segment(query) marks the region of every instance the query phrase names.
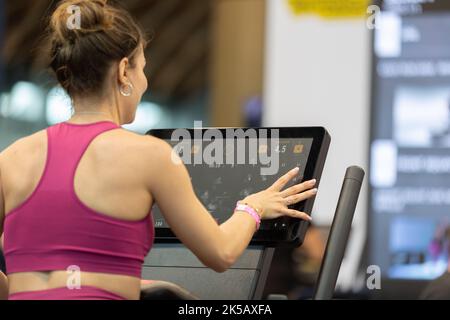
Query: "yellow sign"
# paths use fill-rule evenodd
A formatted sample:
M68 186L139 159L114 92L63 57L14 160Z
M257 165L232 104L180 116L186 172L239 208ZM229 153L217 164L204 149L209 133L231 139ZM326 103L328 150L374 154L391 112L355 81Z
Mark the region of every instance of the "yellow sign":
M315 14L327 18L335 18L358 17L362 17L366 16L368 6L370 5L371 0L287 0L290 7L293 12L298 15L303 14Z

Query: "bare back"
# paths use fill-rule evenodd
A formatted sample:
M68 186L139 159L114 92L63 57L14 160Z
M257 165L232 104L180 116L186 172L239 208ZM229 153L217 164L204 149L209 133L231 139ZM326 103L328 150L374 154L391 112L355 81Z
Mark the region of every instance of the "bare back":
M143 151L151 147L152 142L156 142L155 138L137 135L123 129L116 129L101 134L93 140L84 154L77 168L74 181L75 191L78 197L86 206L111 217L135 221L143 219L148 213L153 202L149 184L151 174L149 159L143 155ZM47 155L47 135L45 130L18 141L3 152L1 160L1 180L5 204L5 216L25 201L32 194L39 182L45 167ZM9 279L10 294L23 291L42 290L65 286L67 282L67 274L65 270L46 272L29 272L10 274ZM95 286L118 294L130 299L135 299L139 298L140 279L129 276L94 273L81 273L81 285Z

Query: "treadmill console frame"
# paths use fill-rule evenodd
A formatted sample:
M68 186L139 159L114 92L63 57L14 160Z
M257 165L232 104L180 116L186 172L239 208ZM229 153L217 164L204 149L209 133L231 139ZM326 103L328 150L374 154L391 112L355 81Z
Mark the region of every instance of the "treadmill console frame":
M278 129L279 135L279 139L288 138L299 139L312 138L312 143L303 177L303 181L309 180L314 178L317 180L316 187L319 186L331 138L326 129L322 127L272 127L250 128L214 128L207 127L201 128L187 129L193 139L195 138L194 131L202 130L201 138L205 130L214 129L220 130L225 138L225 130L230 129L241 130L254 129L259 135L259 129L266 129L270 132L271 129ZM251 245L263 245L267 247L299 247L303 242L309 223L300 219L295 219L287 217L282 217L275 219L262 221L261 228L256 232L251 241ZM178 243L180 242L169 228L155 227L155 242L170 243ZM165 140L170 140L174 129L154 129L147 132L147 134ZM314 197L289 207L296 209L301 207L301 211L311 214L315 199ZM234 209L230 207L230 213Z

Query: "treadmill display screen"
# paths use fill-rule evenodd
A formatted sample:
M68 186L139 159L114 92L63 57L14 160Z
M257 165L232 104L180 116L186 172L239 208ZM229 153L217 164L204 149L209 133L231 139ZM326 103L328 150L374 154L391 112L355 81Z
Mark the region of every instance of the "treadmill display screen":
M162 138L171 145L183 161L189 173L194 190L198 198L213 217L220 224L227 220L232 214L238 200L242 200L249 195L266 189L285 173L296 167L300 169L297 177L290 181L285 188L313 178L319 180L321 171L317 176L313 176L312 169L317 166L307 161L318 162L310 159L313 150L315 154L313 158L317 159L317 145L314 150L314 137L299 137L253 138L238 138L224 139L217 145L216 151L211 151L212 140L200 139L179 140L167 139L167 134L157 130L151 134ZM259 230L255 236L254 241L262 240L266 243L271 239L276 238L287 241L294 231L296 239L300 220L296 219L296 223L289 222L286 217L277 219L263 221ZM152 209L157 238L167 239L174 238L157 205ZM305 206L308 200L290 207L310 214L310 208Z

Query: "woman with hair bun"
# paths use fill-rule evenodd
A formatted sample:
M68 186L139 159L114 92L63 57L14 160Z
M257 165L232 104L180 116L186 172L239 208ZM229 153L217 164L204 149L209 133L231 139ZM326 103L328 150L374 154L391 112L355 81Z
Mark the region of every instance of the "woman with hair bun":
M283 190L284 186L297 174L298 170L292 170L283 176L269 188L245 198L236 209L229 208L231 217L219 226L195 195L186 169L182 162L172 161L172 149L167 143L154 137L139 135L122 129L121 125L133 122L136 109L148 85L144 72L146 39L141 29L124 9L100 0L61 0L49 21L50 66L60 84L71 97L74 113L70 119L17 141L0 154L0 234L5 233L3 246L8 277L0 273L0 296L8 294L10 299L139 299L141 266L153 243L154 229L151 212L152 204L157 202L165 218L178 238L207 266L218 272L226 271L245 250L259 224L259 220L287 216L309 219L305 214L286 207L315 195L314 180ZM79 12L80 25L71 24L72 14Z

